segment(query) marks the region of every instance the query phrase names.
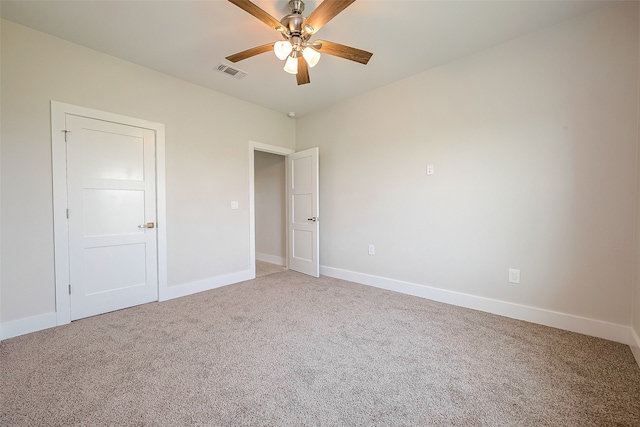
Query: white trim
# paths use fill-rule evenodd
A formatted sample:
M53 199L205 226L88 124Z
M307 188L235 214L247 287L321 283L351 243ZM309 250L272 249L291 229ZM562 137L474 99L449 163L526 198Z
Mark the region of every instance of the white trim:
M252 279L251 274L251 270L246 270L215 277L174 286L167 287L162 293L159 301L163 301L217 288L241 282ZM2 333L0 340L3 340L30 333L62 325L59 321L60 316L57 312L53 312L26 318L2 323Z
M67 191L56 191L57 188L66 189L66 150L64 137L66 105L51 101L52 162L53 196L54 242L55 288L57 325L70 323L71 319L70 308L70 297L68 292L69 276L68 237L68 222L66 221Z
M278 265L285 266L285 258L280 256L274 255L258 252L256 252L256 260Z
M629 345L629 326L611 323L553 311L493 299L396 280L325 266L321 266L321 274L332 277L428 299L436 301L486 312L543 325L619 342Z
M325 266L319 266L322 275L424 298L436 301L478 310L513 318L607 339L629 345L638 364L640 367L640 339L634 328L556 312L440 289ZM255 271L251 269L169 287L163 292L161 301L177 298L241 282L255 278ZM2 323L0 341L60 325L57 313L48 313L31 317Z
M57 326L57 316L55 312L48 313L2 323L2 335L0 338L3 340L53 327Z
M628 344L639 366L640 366L640 338L635 330L631 326L629 329L629 340Z
M69 278L68 239L68 223L66 219L67 200L66 153L64 135L66 114L70 114L138 127L154 131L156 139L156 211L158 226L157 230L158 282L158 294L160 300L167 294L166 211L165 184L165 129L163 124L69 104L59 102L51 100L52 159L53 181L55 277L56 309L56 325L69 324L71 320L70 307L70 299L68 291Z
M187 283L168 287L165 292L161 301L177 298L229 285L253 279L255 278L255 272L249 269L247 270L241 271Z
M164 125L160 125L156 130L156 205L157 209L156 213L157 219L157 253L158 275L158 295L159 301L163 301L163 296L167 293L168 285L167 238L166 192L165 157L165 130Z
M295 152L294 150L276 146L261 143L253 141L249 141L249 212L250 216L249 251L249 262L251 273L251 279L256 278L255 263L256 259L255 246L255 173L255 151L260 151L279 155L286 156ZM288 246L287 249L287 257L282 264L286 267L286 259L288 259ZM288 242L288 233L285 241Z
M253 141L249 141L249 146L252 151L256 150L257 151L265 152L284 156L295 153L295 150L282 147L257 142Z

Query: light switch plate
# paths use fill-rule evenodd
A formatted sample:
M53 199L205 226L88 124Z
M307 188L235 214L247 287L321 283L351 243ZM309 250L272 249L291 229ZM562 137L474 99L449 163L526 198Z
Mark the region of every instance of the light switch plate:
M520 270L516 269L509 269L509 283L519 284L520 282Z
M238 201L231 201L231 209L235 210L239 208L239 204Z

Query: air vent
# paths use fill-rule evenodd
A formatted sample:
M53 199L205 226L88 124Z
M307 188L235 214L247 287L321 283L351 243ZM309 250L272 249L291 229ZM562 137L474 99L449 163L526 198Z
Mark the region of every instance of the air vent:
M245 77L248 73L243 71L236 68L231 67L222 63L219 63L215 69L220 72L228 75L237 79L241 79Z

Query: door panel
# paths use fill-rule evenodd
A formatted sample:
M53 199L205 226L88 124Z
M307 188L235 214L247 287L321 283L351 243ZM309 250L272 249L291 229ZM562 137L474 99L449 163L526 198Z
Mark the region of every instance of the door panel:
M292 214L294 223L299 224L303 224L307 222L308 218L315 216L314 211L313 194L294 194L290 197L292 198Z
M293 159L293 163L292 174L293 178L292 182L292 186L298 188L309 188L313 185L314 179L313 180L314 169L312 164L313 160L313 154L306 154L301 157Z
M140 234L143 229L131 228L131 224L145 224L144 209L144 191L121 190L111 189L85 189L83 191L84 224L85 228L84 232L86 237L131 234Z
M84 254L86 290L86 296L106 292L145 285L145 244L138 243L127 245L90 247L85 250Z
M289 268L319 278L319 191L318 168L318 147L288 155L289 228Z
M69 263L71 290L71 320L158 300L157 270L157 245L156 228L139 228L143 224L156 221L155 180L155 134L152 130L66 114L66 127L68 131L67 147L68 201L69 213Z
M292 247L293 257L302 261L313 262L313 232L304 230L294 230L293 235L293 249Z
M85 141L86 148L83 152L83 166L86 178L129 180L141 182L144 180L144 140L136 136L118 135L118 138L114 138L112 133L106 132L91 132L91 138Z

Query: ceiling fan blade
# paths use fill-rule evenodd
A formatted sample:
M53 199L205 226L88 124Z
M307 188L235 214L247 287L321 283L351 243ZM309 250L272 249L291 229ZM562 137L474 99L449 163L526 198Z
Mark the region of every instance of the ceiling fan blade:
M340 44L321 40L319 40L314 43L321 43L321 47L314 50L331 55L336 56L363 64L367 64L373 54L369 52Z
M305 21L303 25L310 25L313 29L313 33L317 32L321 28L328 22L354 2L356 0L324 0L309 16Z
M310 83L309 73L307 63L303 57L298 57L298 73L296 74L297 84L300 85L306 84Z
M227 60L234 63L254 56L260 54L271 51L273 50L274 42L249 49L226 57Z
M247 12L263 22L272 28L278 31L278 27L279 28L285 29L280 22L265 11L250 1L248 0L227 0L234 4Z

